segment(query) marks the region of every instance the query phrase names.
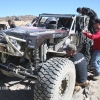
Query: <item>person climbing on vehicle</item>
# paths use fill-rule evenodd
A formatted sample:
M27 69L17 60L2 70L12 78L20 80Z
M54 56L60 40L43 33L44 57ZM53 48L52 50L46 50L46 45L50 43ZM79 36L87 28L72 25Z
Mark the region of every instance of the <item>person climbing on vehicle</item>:
M80 14L89 16L90 20L89 21L88 30L93 34L95 31L93 25L93 20L97 19L98 18L96 12L93 10L89 8L84 7L82 8L79 7L79 9L78 7L76 11Z
M81 87L79 86L81 86L85 87L89 85L89 81L87 79L87 65L86 60L83 54L82 53L78 53L77 50L76 46L73 44L68 44L70 45L66 45L68 46L64 49L66 52L67 57L75 64L76 74L76 84L74 85L76 85L75 89L78 90L80 90Z
M11 20L8 20L8 25L9 23L10 28L15 28L16 27L14 23L13 24Z
M92 39L94 41L93 48L93 53L91 61L92 68L93 66L95 70L95 74L93 78L95 80L100 79L100 19L97 19L93 21L94 27L97 31L95 31L97 32L92 34L87 32L86 33L83 29L82 32L83 34L90 39Z

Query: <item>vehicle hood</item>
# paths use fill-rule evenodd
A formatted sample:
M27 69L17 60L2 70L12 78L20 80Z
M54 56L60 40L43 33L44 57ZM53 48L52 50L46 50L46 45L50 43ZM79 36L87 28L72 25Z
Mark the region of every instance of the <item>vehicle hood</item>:
M69 35L69 32L66 30L61 30L59 29L55 30L51 29L47 29L39 27L15 27L17 28L13 28L1 31L8 35L16 37L23 39L27 40L25 41L32 40L34 45L33 47L32 46L32 44L30 44L32 48L34 48L35 47L36 48L37 47L38 49L39 46L44 40L52 38L60 38L58 37L62 38L65 37Z

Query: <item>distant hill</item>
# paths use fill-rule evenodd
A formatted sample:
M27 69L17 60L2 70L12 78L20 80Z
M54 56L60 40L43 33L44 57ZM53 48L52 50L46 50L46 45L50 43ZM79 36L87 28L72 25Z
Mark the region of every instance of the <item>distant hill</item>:
M31 21L37 16L31 15L25 15L21 16L12 16L0 17L0 21L8 21L10 18L10 20L14 20L16 17L19 18L23 21Z

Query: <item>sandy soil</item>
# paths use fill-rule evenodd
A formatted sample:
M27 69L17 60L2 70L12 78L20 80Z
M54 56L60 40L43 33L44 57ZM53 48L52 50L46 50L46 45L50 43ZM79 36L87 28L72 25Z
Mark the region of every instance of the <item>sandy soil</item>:
M96 100L100 100L100 79L95 81L91 79L89 79L90 85L90 89L88 97L89 99L87 100ZM82 88L79 92L74 95L73 96L71 100L86 100L88 99L84 98L87 96L83 95L84 88ZM90 76L90 73L89 74Z
M5 76L7 77L0 79L0 100L33 100L33 95L34 91L33 93L34 87L34 81L29 82L28 80L22 80L18 78L14 77L9 77ZM100 80L95 81L91 80L90 79L91 86L89 94L90 99L88 100L100 100L100 87L99 83L100 85ZM83 87L79 92L74 95L73 96L71 100L87 100L85 99L84 98L83 92L84 88Z
M100 85L100 80L96 81L91 81L91 86L89 96L90 99L88 100L100 100L100 88L99 83ZM74 97L70 100L87 100L83 98L85 98L85 95L83 95L83 90L85 89L81 89L79 92L72 96Z
M4 77L6 78L0 79L0 100L33 100L33 94L34 82L30 82L27 80L25 80L25 81L15 77L6 77L8 76Z

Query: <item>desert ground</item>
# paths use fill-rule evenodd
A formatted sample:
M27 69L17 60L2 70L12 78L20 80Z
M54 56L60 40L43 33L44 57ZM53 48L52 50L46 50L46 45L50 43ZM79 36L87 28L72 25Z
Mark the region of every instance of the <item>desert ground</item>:
M74 95L74 94L71 100L100 100L100 85L99 85L100 84L100 79L99 80L95 80L95 81L92 78L88 78L90 85L89 88L86 88L86 90L89 90L89 91L87 91L87 93L85 97L85 94L83 93L84 92L84 88L81 88L81 90ZM88 77L91 75L93 75L91 73L88 73ZM87 97L86 96L87 96ZM87 99L86 99L87 98Z
M15 77L11 77L5 76L4 78L0 79L0 100L34 100L33 97L34 91L33 93L34 89L34 81L23 80ZM100 87L99 83L100 85L100 80L95 81L91 80L89 80L91 85L90 85L91 87L90 88L89 97L88 95L89 99L84 99L85 95L83 95L83 91L84 89L83 87L80 91L73 95L72 99L70 100L100 100ZM67 100L67 98L65 99Z
M34 82L30 82L27 80L22 80L18 78L14 77L6 77L8 76L5 77L1 79L0 80L0 100L33 100L33 94Z
M29 20L25 21L13 21L13 23L17 26L25 26L26 24L32 22ZM6 21L0 21L0 24L6 24L8 27L8 22Z

